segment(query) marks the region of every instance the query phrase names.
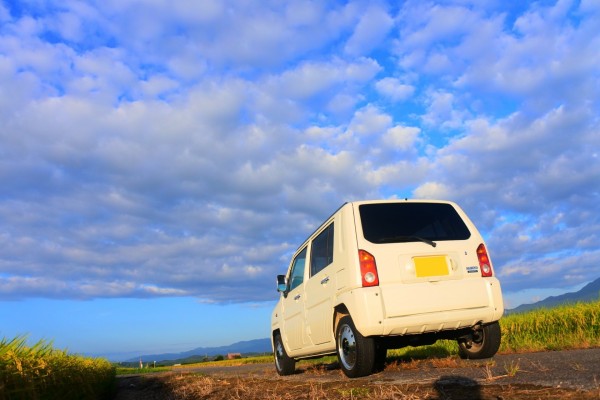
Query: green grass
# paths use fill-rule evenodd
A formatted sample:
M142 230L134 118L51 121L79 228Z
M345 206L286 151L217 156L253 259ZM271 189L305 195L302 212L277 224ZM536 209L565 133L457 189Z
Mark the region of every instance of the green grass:
M188 364L183 365L174 367L175 368L200 367L201 366L236 366L250 364L268 363L273 361L273 355L262 355L264 356L259 356L243 358L239 358L230 360L210 361L198 363Z
M456 341L444 340L439 340L434 345L413 347L407 347L399 349L393 349L388 351L387 360L414 360L432 358L443 358L458 354L458 346Z
M173 369L171 366L154 367L134 368L126 367L122 367L116 366L116 375L118 376L122 375L139 374L155 373L169 371Z
M11 340L4 339L0 340L0 400L59 399L93 400L111 397L114 391L115 375L115 369L109 361L99 358L91 358L70 354L65 351L54 349L51 344L41 341L32 346L27 346L25 337L18 337Z

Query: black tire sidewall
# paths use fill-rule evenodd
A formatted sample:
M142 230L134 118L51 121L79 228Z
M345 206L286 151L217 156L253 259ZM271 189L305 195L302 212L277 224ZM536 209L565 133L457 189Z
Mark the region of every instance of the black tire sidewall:
M362 336L355 326L350 316L343 316L340 320L336 330L336 351L341 369L347 377L354 378L368 375L373 372L375 361L375 344L374 339ZM344 326L348 326L352 330L356 343L356 361L354 365L351 369L346 368L341 359L340 350L340 335Z

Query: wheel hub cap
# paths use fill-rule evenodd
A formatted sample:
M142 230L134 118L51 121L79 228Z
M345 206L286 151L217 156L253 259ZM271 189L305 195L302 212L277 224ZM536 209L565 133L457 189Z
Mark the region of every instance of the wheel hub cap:
M277 365L280 366L281 359L283 355L283 350L281 342L278 342L276 348L275 357Z
M339 352L340 360L346 369L351 369L355 366L356 362L356 341L352 330L348 325L344 325L341 330L339 338Z

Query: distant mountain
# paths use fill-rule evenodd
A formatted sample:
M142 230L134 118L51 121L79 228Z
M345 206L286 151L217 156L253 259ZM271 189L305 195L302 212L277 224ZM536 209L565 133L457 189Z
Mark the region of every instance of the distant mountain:
M527 311L540 308L549 308L568 303L581 302L586 302L598 300L600 299L600 277L585 286L577 292L566 293L558 296L551 296L541 301L531 304L524 304L512 309L506 310L507 314Z
M271 342L269 338L265 338L263 339L258 339L238 342L230 345L217 347L202 347L179 353L169 353L150 355L145 355L141 356L142 362L148 362L170 360L177 360L193 358L194 356L209 357L219 355L225 356L229 353L251 354L252 353L272 353ZM125 362L139 362L140 357L136 357L128 360Z

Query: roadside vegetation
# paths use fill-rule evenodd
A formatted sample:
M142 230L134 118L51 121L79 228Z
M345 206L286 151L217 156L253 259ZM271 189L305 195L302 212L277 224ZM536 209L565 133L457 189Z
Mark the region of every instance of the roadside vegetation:
M501 319L501 323L503 335L500 351L505 352L520 352L587 348L600 346L600 299L594 302L565 305L547 309L539 309L517 314L511 314Z
M268 363L273 361L273 355L264 355L260 356L241 358L232 359L230 360L226 359L217 361L209 361L198 364L199 363L193 364L180 366L182 367L199 366L236 366L249 364L253 364Z
M139 368L127 367L116 366L116 376L127 375L140 374L155 373L168 371L172 371L172 367L168 366L163 366L155 367L151 366Z
M90 400L109 399L114 394L115 382L115 369L111 363L105 359L84 357L70 354L66 351L54 349L51 343L41 341L32 346L26 345L26 337L18 337L11 340L5 338L0 341L0 400L58 399L65 400L75 399L82 400Z

